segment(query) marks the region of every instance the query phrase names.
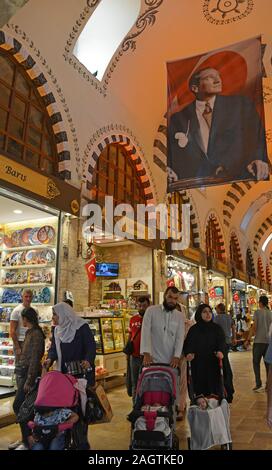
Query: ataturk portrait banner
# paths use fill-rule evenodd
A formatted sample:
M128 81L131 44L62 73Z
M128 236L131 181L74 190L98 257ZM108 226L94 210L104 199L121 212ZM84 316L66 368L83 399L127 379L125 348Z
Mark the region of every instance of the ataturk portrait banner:
M269 170L265 132L262 80L262 67L261 38L257 37L220 49L204 54L167 63L168 93L167 155L168 177L168 192L189 188L229 183L242 180L269 180Z

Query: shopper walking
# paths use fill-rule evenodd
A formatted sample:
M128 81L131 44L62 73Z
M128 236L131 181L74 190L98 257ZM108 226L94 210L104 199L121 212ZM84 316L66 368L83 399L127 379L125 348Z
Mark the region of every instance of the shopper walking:
M33 388L36 380L41 374L42 367L41 362L44 352L45 345L43 332L39 325L37 313L33 308L30 307L25 309L21 312L21 316L23 325L26 330L25 339L22 347L22 351L16 364L17 384L17 390L13 406L15 414L18 415L20 408L24 401L27 395ZM22 436L22 443L16 446L15 443L10 445L8 449L25 450L29 449L28 437L30 436L31 432L27 425L27 422L21 423L20 424Z
M225 339L223 331L221 327L212 321L212 311L209 305L205 304L201 304L197 309L195 315L196 324L191 327L184 342L184 351L187 361L191 362L193 388L195 396L201 395L208 396L212 394L220 395L221 389L219 363L218 359L223 359L225 347Z
M96 352L96 345L91 331L87 322L76 315L72 307L64 302L56 304L53 308L53 321L55 325L51 346L48 352L48 358L44 364L47 369L56 361L57 363L57 369L64 373L69 373L73 374L75 367L84 374L87 380L87 384L91 386L95 384L95 368L94 364ZM88 432L88 424L84 422L83 415L74 427L73 434L73 438L77 449L89 449L90 447L87 436Z
M128 368L130 375L132 390L132 395L133 403L135 400L136 390L138 378L141 370L143 358L140 353L141 333L142 324L145 313L150 304L150 300L148 296L140 296L137 302L138 314L132 316L130 320L129 327L129 339L133 344L133 350L132 354L128 358L130 367Z
M164 294L164 300L162 305L150 306L145 313L142 326L141 343L140 351L143 356L143 365L147 367L151 363L165 363L169 364L174 368L178 368L180 361L183 346L185 329L183 316L181 312L176 309L179 294L179 290L175 286L167 288Z
M215 317L214 322L221 327L224 333L225 339L225 348L223 352L224 357L223 358L224 385L227 393L227 400L230 404L233 399L234 390L233 383L233 375L228 355L231 345L236 345L236 329L235 324L230 315L229 316L226 312L224 303L219 303L216 307L217 316Z
M268 374L269 365L265 362L265 357L269 342L269 332L270 326L272 322L272 313L268 307L268 297L264 295L259 297L259 309L255 311L254 316L254 321L250 331L245 345L248 346L250 342L251 336L255 335L253 347L253 366L255 378L256 385L253 389L254 392L260 392L264 390L262 383L260 369L261 360L263 357L267 376Z
M33 299L33 293L31 289L24 289L22 295L22 303L15 307L11 314L10 321L10 337L12 338L16 361L17 362L22 352L23 343L25 338L26 330L27 330L23 325L22 317L21 315L23 310L31 307L32 297ZM33 309L36 311L38 317L38 313L37 309ZM16 379L17 382L17 376Z
M179 400L177 408L178 412L177 417L177 421L181 421L184 419L186 411L187 403L188 390L187 389L187 364L186 359L183 354L180 361L180 391L179 389L180 395ZM190 328L196 321L188 319L187 309L182 303L177 304L177 309L181 311L184 318L185 324L185 334L184 339L185 339Z

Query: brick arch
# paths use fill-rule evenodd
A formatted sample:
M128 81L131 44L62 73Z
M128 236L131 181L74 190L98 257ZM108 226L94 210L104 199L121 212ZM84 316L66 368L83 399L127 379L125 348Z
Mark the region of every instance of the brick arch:
M255 235L253 243L253 247L255 252L257 252L258 248L259 245L262 238L268 230L271 230L272 224L272 215L268 217L265 220L259 228Z
M272 280L270 268L269 264L266 264L266 281L269 285L270 284L272 283Z
M218 250L222 256L223 260L226 257L225 242L224 243L223 231L221 228L217 214L213 211L209 213L206 219L205 228L205 244L206 242L206 232L208 225L209 221L212 220L214 221L215 226L218 238L219 249Z
M223 220L224 224L228 227L230 226L232 216L235 209L242 198L249 192L251 188L255 186L259 182L255 181L250 182L248 181L243 181L241 182L232 184L231 187L226 194L223 203Z
M238 265L239 263L241 267L240 270L243 270L243 265L244 265L239 240L237 234L234 232L236 231L232 231L230 235L230 244L232 239L234 244L235 244L236 252L238 256Z
M251 275L254 277L256 277L256 273L254 261L252 253L250 248L248 246L246 253L246 270L247 274L250 274L247 268L248 268L247 263L250 263L251 271L252 271Z
M67 135L62 117L57 105L56 100L49 86L46 78L39 68L35 61L18 40L10 36L4 31L0 30L0 48L4 50L10 54L24 69L35 87L41 98L49 116L56 142L58 159L59 176L64 179L71 180L71 160Z
M178 192L180 193L182 199L182 203L185 204L190 204L190 216L191 228L193 233L194 247L199 249L200 245L200 235L198 219L196 213L191 196L189 195L187 191L183 190Z
M272 266L272 251L270 254L270 259L269 257L270 262L270 266Z
M147 174L144 164L140 155L135 146L129 138L120 134L118 135L111 135L103 138L98 144L86 163L86 166L84 174L86 189L89 190L92 188L92 178L95 167L98 159L103 150L111 143L117 143L120 145L122 145L133 162L136 169L136 172L141 181L144 191L147 204L154 204L155 202L150 180Z
M257 268L258 278L262 280L263 281L265 281L265 274L262 260L260 256L259 255L257 262Z

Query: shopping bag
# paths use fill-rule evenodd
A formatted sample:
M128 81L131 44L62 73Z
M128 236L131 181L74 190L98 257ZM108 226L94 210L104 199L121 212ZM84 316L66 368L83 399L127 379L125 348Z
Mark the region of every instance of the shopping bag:
M100 383L90 390L87 390L88 401L86 411L86 418L89 424L97 424L101 423L110 422L113 416L112 409L104 389Z

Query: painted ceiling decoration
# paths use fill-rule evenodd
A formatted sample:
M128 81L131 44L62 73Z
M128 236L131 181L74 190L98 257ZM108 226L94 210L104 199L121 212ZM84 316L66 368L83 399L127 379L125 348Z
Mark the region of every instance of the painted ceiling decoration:
M249 15L253 11L254 5L254 0L205 0L203 4L203 14L207 21L215 25L224 25L239 21L243 19Z
M230 226L230 222L234 211L242 197L244 197L249 190L258 183L256 181L252 182L246 181L237 183L233 183L227 193L223 202L223 208L224 224L228 227Z

